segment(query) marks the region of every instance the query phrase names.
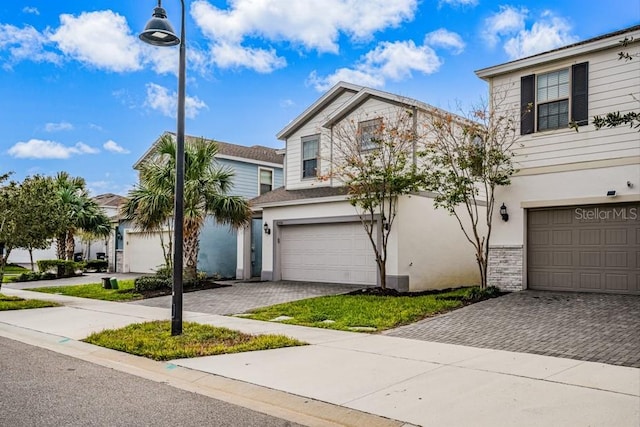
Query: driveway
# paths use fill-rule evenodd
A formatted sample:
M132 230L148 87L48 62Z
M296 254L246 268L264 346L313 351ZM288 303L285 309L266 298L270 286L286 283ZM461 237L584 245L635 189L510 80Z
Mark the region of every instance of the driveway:
M283 281L273 282L243 282L229 281L230 286L213 289L187 293L183 293L183 310L188 311L224 315L242 313L252 309L287 302L320 296L340 294L363 288L359 285ZM138 301L130 303L157 307L171 307L171 296L165 296Z
M530 353L640 368L640 296L532 291L527 290L506 295L502 297L471 305L447 314L388 331L383 334L397 337L519 352Z

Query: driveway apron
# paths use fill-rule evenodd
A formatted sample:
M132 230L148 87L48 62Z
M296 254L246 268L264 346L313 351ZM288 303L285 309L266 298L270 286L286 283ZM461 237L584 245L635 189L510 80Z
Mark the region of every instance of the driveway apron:
M494 299L471 305L444 315L432 318L385 332L386 335L421 340L552 356L640 368L640 296L580 293L569 293L534 291L527 290L510 294Z

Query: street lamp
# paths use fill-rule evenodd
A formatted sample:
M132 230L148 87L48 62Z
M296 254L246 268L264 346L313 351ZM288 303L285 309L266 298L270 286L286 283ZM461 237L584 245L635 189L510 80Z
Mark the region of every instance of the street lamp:
M156 46L174 46L179 44L179 65L178 88L176 164L174 214L174 241L173 270L172 309L171 336L182 335L183 293L183 235L184 213L184 181L185 133L185 81L186 73L185 20L185 2L181 0L182 11L181 16L181 34L179 39L176 35L161 4L161 0L158 0L158 5L154 10L152 17L139 37L143 42Z

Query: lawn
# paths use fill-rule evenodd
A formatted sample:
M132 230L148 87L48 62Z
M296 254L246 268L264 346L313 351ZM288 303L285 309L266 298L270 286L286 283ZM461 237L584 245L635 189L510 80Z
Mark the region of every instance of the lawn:
M32 288L27 290L38 292L86 298L110 301L128 301L142 299L142 295L134 291L134 280L123 280L118 282L119 289L104 289L101 283L88 284L84 285L60 286L52 287Z
M32 270L30 270L16 265L6 265L4 269L4 276L2 282L3 283L8 283L12 282L12 279L22 273L28 272Z
M51 307L55 307L59 306L59 304L52 302L37 300L26 300L22 298L13 296L7 296L0 293L0 311L15 310L38 308Z
M415 322L422 319L456 309L466 304L472 288L461 288L455 290L416 296L342 295L338 295L313 298L275 305L250 311L242 316L251 319L269 321L284 316L292 319L283 318L280 322L290 324L344 330L355 330L369 332L375 332L388 329Z
M154 321L134 324L119 329L102 331L91 335L82 341L85 342L161 361L182 358L186 358L288 347L306 345L306 343L280 335L251 335L224 328L190 322L183 322L183 334L178 336L171 336L171 321Z

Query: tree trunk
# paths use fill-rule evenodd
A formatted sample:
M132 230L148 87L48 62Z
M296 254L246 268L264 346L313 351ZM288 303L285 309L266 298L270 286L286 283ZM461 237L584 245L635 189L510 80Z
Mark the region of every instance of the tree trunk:
M74 259L75 244L74 235L73 233L70 229L67 233L66 238L66 260L71 261Z
M30 248L28 250L30 258L31 272L35 271L34 267L33 254L33 250L34 249Z
M65 259L66 249L66 233L62 233L64 234L59 234L56 238L56 252L57 258L61 260Z
M183 249L184 269L184 281L197 280L197 269L199 246L199 229L186 225L184 231L184 245Z

